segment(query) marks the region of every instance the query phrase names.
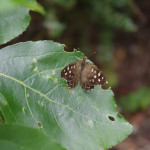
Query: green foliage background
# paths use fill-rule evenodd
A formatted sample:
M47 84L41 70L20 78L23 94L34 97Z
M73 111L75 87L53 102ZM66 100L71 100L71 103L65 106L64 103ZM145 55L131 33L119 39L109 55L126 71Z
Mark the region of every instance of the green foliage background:
M105 90L98 86L92 92L86 92L82 90L80 86L72 90L68 89L64 80L60 78L60 71L69 63L82 59L84 54L77 51L70 53L64 52L64 45L50 41L41 41L37 42L25 42L6 47L0 51L0 123L0 146L7 150L11 148L24 150L29 148L33 144L32 150L36 149L39 147L44 150L50 149L61 150L65 148L71 150L97 150L101 148L106 149L112 147L126 138L132 131L132 126L118 113L111 89ZM136 31L137 27L133 22L131 18L132 14L128 7L128 1L124 0L117 2L113 0L95 0L91 1L77 0L59 0L47 1L41 5L34 0L2 0L0 3L0 44L4 44L23 33L29 25L31 19L29 12L31 10L41 13L44 18L44 25L48 30L48 36L57 39L72 36L79 46L84 52L89 51L94 44L98 49L102 64L111 64L113 60L112 42L116 30ZM115 73L110 65L112 85L116 84Z

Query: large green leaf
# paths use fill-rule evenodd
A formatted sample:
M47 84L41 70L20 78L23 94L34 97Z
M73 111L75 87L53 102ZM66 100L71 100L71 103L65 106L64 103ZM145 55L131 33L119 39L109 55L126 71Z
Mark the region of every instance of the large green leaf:
M10 124L0 124L0 149L3 150L65 150L61 146L52 140L52 138L49 138L51 137L44 134L44 133L34 128L27 127L18 125Z
M111 89L103 90L100 86L96 86L94 90L86 92L78 85L75 89L68 89L65 81L60 77L60 73L63 68L70 63L83 58L83 54L75 50L73 53L67 53L63 51L64 45L50 41L40 41L38 42L29 42L21 43L4 48L0 52L0 104L0 108L4 116L5 122L13 123L17 123L37 128L41 128L47 135L51 134L57 142L61 143L63 146L69 150L97 150L101 148L109 148L125 139L132 131L132 127L117 111L113 93Z

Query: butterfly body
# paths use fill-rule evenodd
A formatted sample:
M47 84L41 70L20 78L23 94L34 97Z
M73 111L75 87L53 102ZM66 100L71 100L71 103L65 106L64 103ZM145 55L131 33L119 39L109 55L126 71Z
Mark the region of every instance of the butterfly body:
M67 66L63 69L61 73L61 77L67 80L67 83L68 87L73 88L77 85L79 81L81 86L85 91L93 89L95 85L102 85L107 82L104 76L100 70L93 65L88 62L86 62L86 58L84 57L82 60L72 63Z

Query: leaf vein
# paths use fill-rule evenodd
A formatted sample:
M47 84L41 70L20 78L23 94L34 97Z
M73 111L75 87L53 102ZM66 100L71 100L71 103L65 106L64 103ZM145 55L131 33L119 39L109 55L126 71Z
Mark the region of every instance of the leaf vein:
M19 80L17 80L17 79L2 73L0 73L0 75L11 80L16 82L29 89L35 92L36 93L37 93L42 96L49 101L56 104L66 108L67 109L73 112L74 112L74 113L86 118L93 120L92 118L84 114L78 112L74 110L68 106L55 101L49 98L45 95L39 91L27 85L23 82ZM95 120L94 120L94 121L98 122Z

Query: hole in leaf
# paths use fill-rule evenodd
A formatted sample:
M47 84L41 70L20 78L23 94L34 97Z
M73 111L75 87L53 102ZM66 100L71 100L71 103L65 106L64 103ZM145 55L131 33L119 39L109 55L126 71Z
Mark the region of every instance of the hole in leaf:
M39 128L42 128L42 124L39 122L36 123L38 124Z
M114 121L115 121L115 118L111 116L108 116L109 120Z

